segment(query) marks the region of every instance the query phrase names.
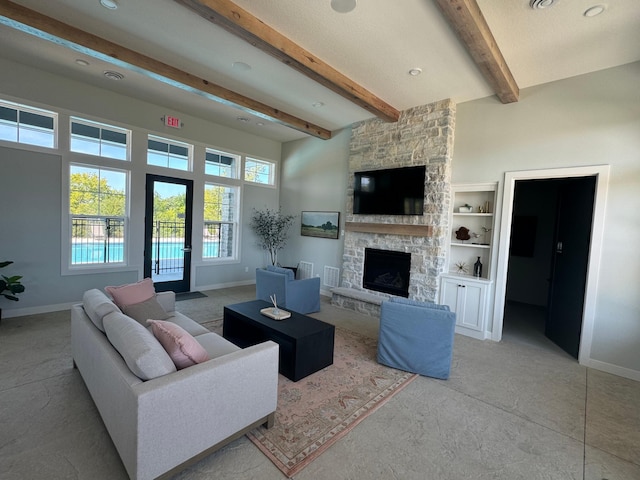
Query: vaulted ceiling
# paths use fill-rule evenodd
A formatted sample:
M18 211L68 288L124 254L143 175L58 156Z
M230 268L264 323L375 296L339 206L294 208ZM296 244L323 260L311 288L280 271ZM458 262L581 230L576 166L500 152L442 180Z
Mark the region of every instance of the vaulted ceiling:
M506 104L517 101L520 89L640 60L640 5L637 0L621 0L601 5L605 10L598 16L584 15L595 0L405 0L277 0L114 0L118 9L107 9L97 0L0 0L0 57L25 64L165 106L172 115L183 112L278 141L288 141L310 135L328 139L333 131L373 116L394 122L401 110L447 98L460 102L495 95L497 100ZM105 76L104 71L118 71L124 78L116 81ZM356 7L344 14L333 9L332 4ZM530 3L555 4L535 10Z

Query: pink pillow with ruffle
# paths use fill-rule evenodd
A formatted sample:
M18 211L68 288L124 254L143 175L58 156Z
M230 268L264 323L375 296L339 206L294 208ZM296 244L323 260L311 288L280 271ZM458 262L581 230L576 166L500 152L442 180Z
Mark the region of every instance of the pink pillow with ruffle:
M202 363L210 359L209 355L193 336L177 324L171 322L159 320L146 320L151 327L154 335L164 348L173 361L177 369L182 369L197 364Z
M153 282L151 278L146 278L138 282L131 284L127 284L119 286L109 286L105 287L105 291L113 298L115 304L120 308L140 303L145 301L155 296L156 293Z

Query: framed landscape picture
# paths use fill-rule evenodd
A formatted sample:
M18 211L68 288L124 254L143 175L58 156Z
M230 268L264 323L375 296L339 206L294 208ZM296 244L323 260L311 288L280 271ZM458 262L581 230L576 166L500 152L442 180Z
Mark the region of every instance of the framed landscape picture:
M301 215L301 236L308 236L332 239L339 239L339 212L331 212L303 211Z

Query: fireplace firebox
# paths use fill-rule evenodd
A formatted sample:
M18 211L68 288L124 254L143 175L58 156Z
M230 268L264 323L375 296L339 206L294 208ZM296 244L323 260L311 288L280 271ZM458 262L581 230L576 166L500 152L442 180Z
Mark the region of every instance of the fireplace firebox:
M363 281L363 287L367 289L404 297L409 297L409 292L410 268L411 264L411 254L403 252L365 248L365 255Z

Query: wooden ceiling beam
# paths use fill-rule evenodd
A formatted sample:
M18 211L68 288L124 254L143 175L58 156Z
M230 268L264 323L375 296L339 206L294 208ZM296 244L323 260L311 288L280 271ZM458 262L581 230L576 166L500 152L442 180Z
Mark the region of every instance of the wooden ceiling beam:
M253 46L267 53L325 87L340 95L376 116L387 121L394 122L399 119L400 112L311 53L295 43L245 10L228 0L174 0L193 10L212 23L245 40Z
M507 64L479 7L476 0L435 0L453 28L464 43L475 62L491 86L502 103L508 103L517 102L519 97L519 88L509 69Z
M0 0L0 22L13 28L80 52L87 55L142 74L178 88L198 94L215 101L244 111L259 117L294 129L322 139L331 139L331 131L239 94L191 74L139 53L49 17L6 0Z

